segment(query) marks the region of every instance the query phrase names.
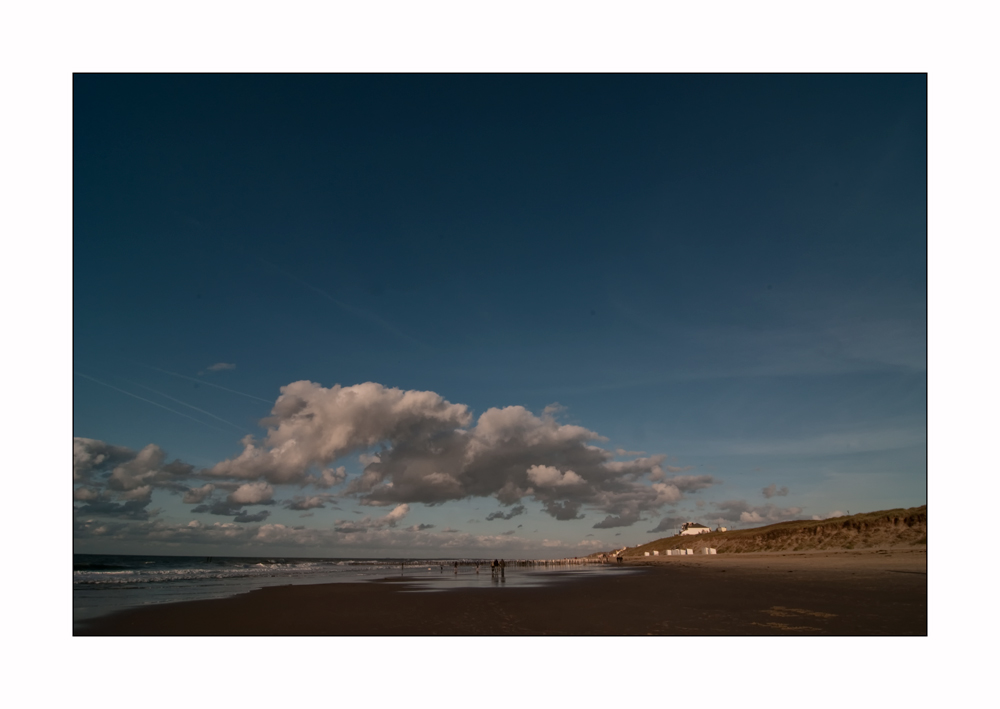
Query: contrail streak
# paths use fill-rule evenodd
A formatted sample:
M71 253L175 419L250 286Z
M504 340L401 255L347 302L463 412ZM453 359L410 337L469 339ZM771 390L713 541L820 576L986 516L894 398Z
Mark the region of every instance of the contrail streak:
M102 385L110 388L132 397L164 409L217 431L225 433L223 430L188 415L165 406L156 402L131 393L107 383L85 374L78 372L73 373Z
M129 381L130 384L147 390L171 400L175 402L188 407L233 427L242 432L246 432L246 429L216 415L159 391L144 385Z
M299 278L279 267L257 256L260 262L274 269L303 286L315 292L329 300L343 310L355 316L372 322L391 334L417 345L427 350L432 349L427 344L401 331L393 325L372 312L346 304L338 300L325 291Z
M259 397L235 390L204 380L172 372L150 365L142 365L151 369L173 376L185 379L217 388L252 399L273 405L273 400L264 399Z

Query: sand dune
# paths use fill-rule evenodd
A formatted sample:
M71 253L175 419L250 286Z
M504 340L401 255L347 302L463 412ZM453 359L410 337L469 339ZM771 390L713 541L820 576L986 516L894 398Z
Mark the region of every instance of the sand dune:
M790 521L752 529L712 532L700 535L667 537L624 551L625 558L645 556L644 552L661 551L670 549L714 547L719 554L759 552L865 549L909 547L927 547L927 510L925 505L917 508L886 510L834 518L822 521L806 520Z

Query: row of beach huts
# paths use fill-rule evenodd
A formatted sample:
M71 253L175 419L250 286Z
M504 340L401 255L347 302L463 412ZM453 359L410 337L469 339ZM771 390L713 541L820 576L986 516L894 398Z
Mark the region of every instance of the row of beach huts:
M674 556L693 555L696 553L702 555L717 554L717 548L703 547L696 550L691 548L673 549L661 551L656 550L644 552L644 556L658 556L662 555L667 556Z

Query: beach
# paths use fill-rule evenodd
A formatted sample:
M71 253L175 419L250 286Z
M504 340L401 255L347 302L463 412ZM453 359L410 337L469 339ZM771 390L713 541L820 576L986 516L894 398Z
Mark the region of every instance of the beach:
M608 566L600 573L553 575L553 582L539 585L497 584L486 587L458 587L433 590L433 585L393 576L370 582L272 586L225 598L150 605L87 620L74 629L74 635L333 635L368 636L493 635L531 636L558 635L781 635L918 636L927 634L926 548L852 551L783 552L676 557L651 557ZM511 581L520 571L508 569Z

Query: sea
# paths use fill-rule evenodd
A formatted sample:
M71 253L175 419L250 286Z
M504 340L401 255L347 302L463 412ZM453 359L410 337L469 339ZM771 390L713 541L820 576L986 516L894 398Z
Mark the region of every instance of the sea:
M503 588L550 584L608 570L611 565L586 563L573 560L531 561L507 561L502 576L491 574L491 560L456 559L318 558L195 556L156 556L73 554L73 624L135 606L228 597L264 587L280 585L371 582L389 578L408 581L406 592L433 592L462 587Z

